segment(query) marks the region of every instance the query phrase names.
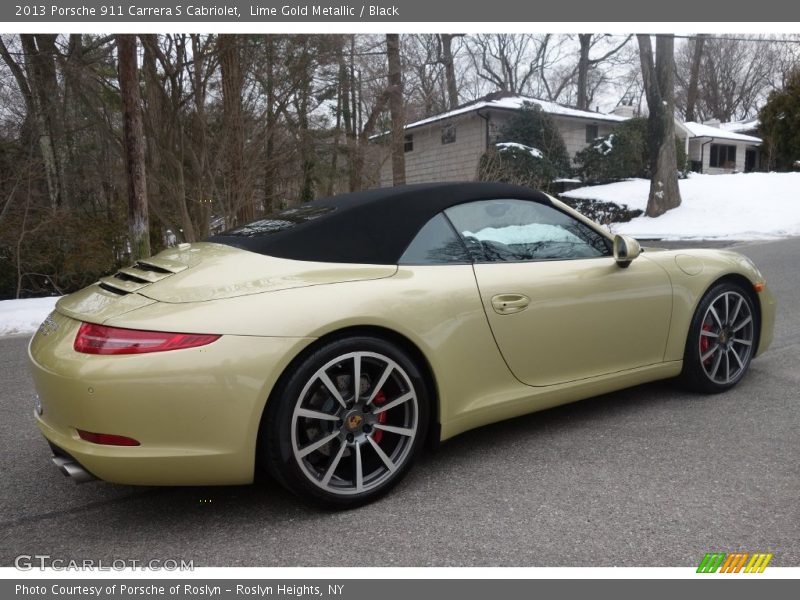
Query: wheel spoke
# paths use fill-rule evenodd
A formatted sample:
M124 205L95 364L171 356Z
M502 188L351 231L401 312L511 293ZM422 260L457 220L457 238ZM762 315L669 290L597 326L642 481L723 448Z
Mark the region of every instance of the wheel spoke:
M748 340L739 338L733 338L733 342L742 344L743 345L747 346L751 346L752 342Z
M414 398L414 394L411 392L407 392L409 393L404 394L398 398L386 404L381 406L373 411L374 416L380 414L396 406L406 402Z
M748 315L744 320L737 324L732 328L733 332L737 332L738 331L744 327L752 321L752 316Z
M358 402L360 394L361 384L361 356L357 352L354 356L353 382L354 390L354 401Z
M397 467L374 440L372 437L367 437L368 440L372 447L381 459L386 466L389 471L393 473Z
M332 421L339 421L338 417L326 413L303 408L299 408L297 411L297 415L301 417L312 419Z
M709 312L711 313L717 324L720 329L724 326L713 305L713 304L709 307Z
M711 331L703 330L701 330L701 336L711 337L714 338L719 338L718 334Z
M705 353L700 356L701 362L705 362L709 358L715 354L720 348L719 344L716 344Z
M728 323L730 322L729 317L730 313L729 308L729 293L728 295L727 293L723 295L723 302L725 309L725 322Z
M714 361L710 375L710 376L712 380L716 378L716 375L720 365L722 357L722 352L721 352L719 353L718 353Z
M337 430L326 436L299 450L297 455L302 458L315 451L322 447L334 439L339 435L339 431Z
M358 492L362 491L363 487L363 471L362 466L361 447L359 443L354 446L355 450L355 473L356 491Z
M319 378L331 394L342 407L346 409L347 406L341 394L329 377L324 371L320 371Z
M729 322L735 322L737 318L744 300L740 295L732 316Z
M337 453L332 460L321 482L323 486L327 486L341 459L345 451L346 447L346 442L342 441L339 449Z
M377 423L373 426L378 429L404 436L411 437L415 434L415 430L411 428L404 428L387 425L379 423Z
M730 364L729 353L726 352L724 358L725 356L726 370L726 377L725 382L728 382L730 379Z
M731 347L729 353L732 353L738 364L740 369L744 368L744 364L736 351L733 347Z
M366 403L366 405L370 405L373 401L378 392L379 392L394 369L392 365L387 365L381 376L378 381L374 386Z

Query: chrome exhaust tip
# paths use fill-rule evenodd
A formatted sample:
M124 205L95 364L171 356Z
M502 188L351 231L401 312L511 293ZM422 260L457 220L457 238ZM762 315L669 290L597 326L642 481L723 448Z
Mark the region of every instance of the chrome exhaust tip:
M69 458L61 456L52 456L52 461L62 474L73 480L76 484L91 481L96 479L92 474L87 471L76 462Z

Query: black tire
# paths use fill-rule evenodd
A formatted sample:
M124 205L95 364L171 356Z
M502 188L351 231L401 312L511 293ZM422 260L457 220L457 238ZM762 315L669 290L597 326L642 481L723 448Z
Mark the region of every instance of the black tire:
M328 508L340 509L356 507L375 500L388 492L405 476L424 444L430 415L430 390L419 368L403 349L383 339L370 336L354 336L325 343L300 359L283 376L271 395L261 425L259 458L277 481L301 498ZM354 385L356 368L360 374L357 400Z
M703 297L696 310L691 322L686 343L682 372L680 378L684 386L693 391L711 394L723 392L735 386L744 376L748 369L756 347L759 329L758 314L750 293L740 285L734 282L723 281L713 286Z

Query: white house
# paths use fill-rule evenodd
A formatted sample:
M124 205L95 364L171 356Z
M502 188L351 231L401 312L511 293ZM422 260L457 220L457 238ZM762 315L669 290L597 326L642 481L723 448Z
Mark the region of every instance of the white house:
M597 137L606 135L612 131L615 124L626 120L632 116L631 107L621 107L620 114L608 114L581 110L538 99L501 93L494 93L450 111L408 124L405 128L406 183L421 183L437 181L463 181L475 179L480 157L489 146L498 141L500 130L507 119L527 102L538 104L554 120L563 138L569 155L573 156ZM391 185L392 178L390 161L384 160L381 167L380 178L382 187Z
M677 134L685 140L687 155L690 162L690 170L710 174L716 174L753 171L759 166L759 147L762 142L760 138L735 131L733 127L723 128L718 121L708 121L702 124L694 122L676 123Z

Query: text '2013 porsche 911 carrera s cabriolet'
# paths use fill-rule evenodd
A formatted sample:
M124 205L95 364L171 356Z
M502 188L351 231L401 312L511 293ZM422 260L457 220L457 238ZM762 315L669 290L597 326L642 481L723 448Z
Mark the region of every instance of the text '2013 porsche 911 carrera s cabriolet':
M634 238L613 235L557 200L530 189L503 184L455 183L396 187L331 197L279 212L198 243L179 244L62 299L32 339L29 350L37 396L35 419L54 451L54 462L74 479L150 485L208 485L249 483L259 466L299 496L332 506L354 506L379 497L402 478L426 442L437 442L482 425L650 381L678 376L694 390L711 394L733 387L745 374L751 361L771 344L776 303L758 269L742 254L718 250L642 250Z

